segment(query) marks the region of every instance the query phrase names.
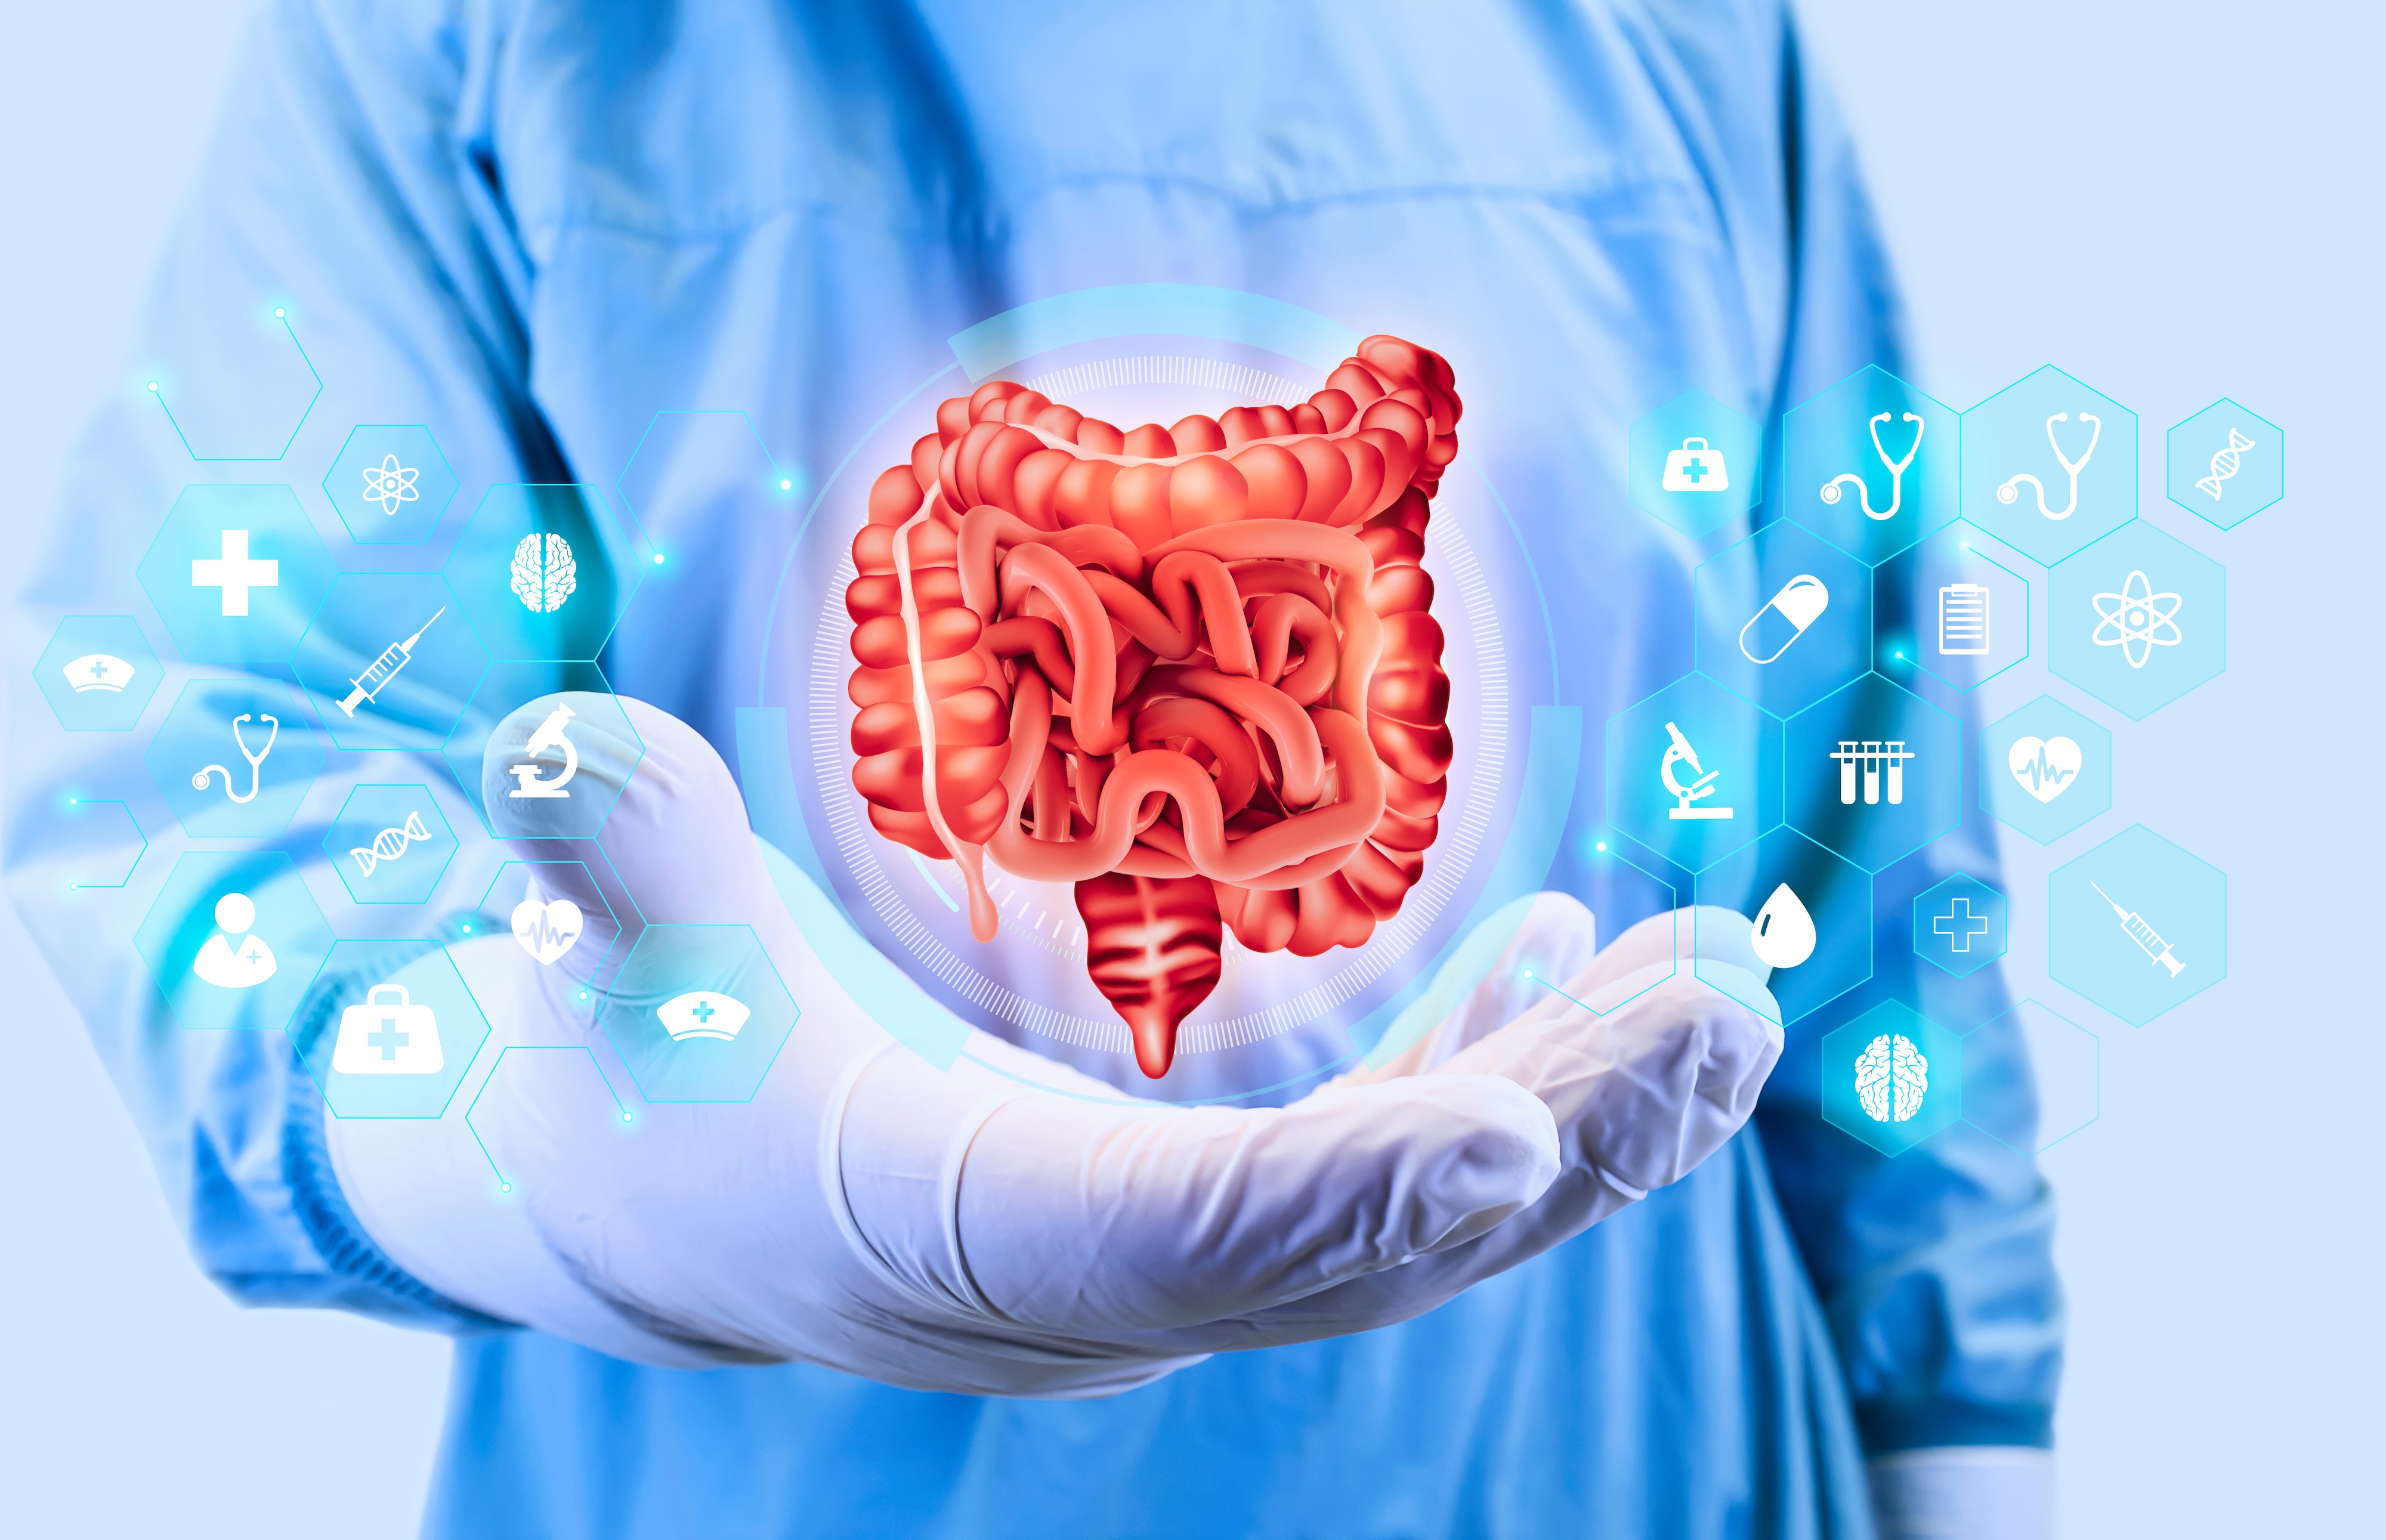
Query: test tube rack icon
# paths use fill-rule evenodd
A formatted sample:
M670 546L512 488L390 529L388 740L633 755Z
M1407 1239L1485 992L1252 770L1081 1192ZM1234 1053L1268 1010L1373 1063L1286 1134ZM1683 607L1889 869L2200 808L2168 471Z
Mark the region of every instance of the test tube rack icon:
M1867 741L1841 740L1830 756L1840 766L1840 800L1844 806L1855 804L1858 767L1863 769L1863 800L1867 804L1878 804L1882 799L1882 771L1887 770L1887 802L1894 806L1903 802L1903 763L1916 757L1902 741Z

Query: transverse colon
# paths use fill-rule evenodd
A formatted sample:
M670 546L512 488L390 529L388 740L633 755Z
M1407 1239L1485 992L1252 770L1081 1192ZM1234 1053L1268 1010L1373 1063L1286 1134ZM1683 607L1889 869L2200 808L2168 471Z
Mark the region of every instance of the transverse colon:
M991 941L999 923L982 872L986 857L1022 879L1072 883L1087 933L1089 977L1129 1026L1140 1069L1156 1079L1172 1063L1177 1027L1218 983L1224 929L1250 950L1311 956L1360 944L1399 910L1434 840L1452 754L1433 581L1421 568L1432 496L1457 447L1454 376L1443 357L1394 337L1368 337L1309 400L1121 430L1007 381L942 402L934 432L872 485L846 603L853 622L854 782L879 833L930 858L959 862L975 937Z

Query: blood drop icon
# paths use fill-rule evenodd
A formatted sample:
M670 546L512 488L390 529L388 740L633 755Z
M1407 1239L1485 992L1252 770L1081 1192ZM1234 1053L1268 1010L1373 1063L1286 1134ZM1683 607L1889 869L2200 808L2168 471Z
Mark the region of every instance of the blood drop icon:
M1776 969L1794 968L1811 958L1818 939L1812 915L1786 882L1777 886L1752 923L1752 946L1760 959Z

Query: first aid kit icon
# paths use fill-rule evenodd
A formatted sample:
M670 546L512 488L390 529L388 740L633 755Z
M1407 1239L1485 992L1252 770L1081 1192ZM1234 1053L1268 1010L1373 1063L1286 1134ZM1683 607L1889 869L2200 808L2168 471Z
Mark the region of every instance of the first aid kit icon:
M343 1012L333 1061L333 1071L344 1074L438 1074L444 1064L434 1013L430 1007L412 1004L406 986L382 985L370 988L366 1002L348 1008Z
M1723 453L1713 449L1703 437L1686 437L1680 448L1668 452L1663 474L1663 490L1669 492L1723 492L1729 488L1727 466Z

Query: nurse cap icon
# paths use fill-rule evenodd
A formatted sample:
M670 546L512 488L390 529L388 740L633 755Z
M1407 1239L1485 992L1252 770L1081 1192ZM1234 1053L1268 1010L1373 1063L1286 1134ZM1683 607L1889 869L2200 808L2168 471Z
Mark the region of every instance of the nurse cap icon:
M241 989L262 983L273 976L277 964L270 947L260 937L249 933L256 920L256 906L247 895L236 892L224 895L215 905L214 919L220 930L205 943L194 963L193 972L203 982L223 988Z
M78 657L62 666L61 672L77 694L92 692L121 693L137 670L133 665L113 655L95 653Z
M1778 658L1823 613L1830 601L1827 588L1821 580L1808 573L1792 577L1740 628L1739 648L1752 663L1765 665ZM1778 617L1768 622L1767 616Z

